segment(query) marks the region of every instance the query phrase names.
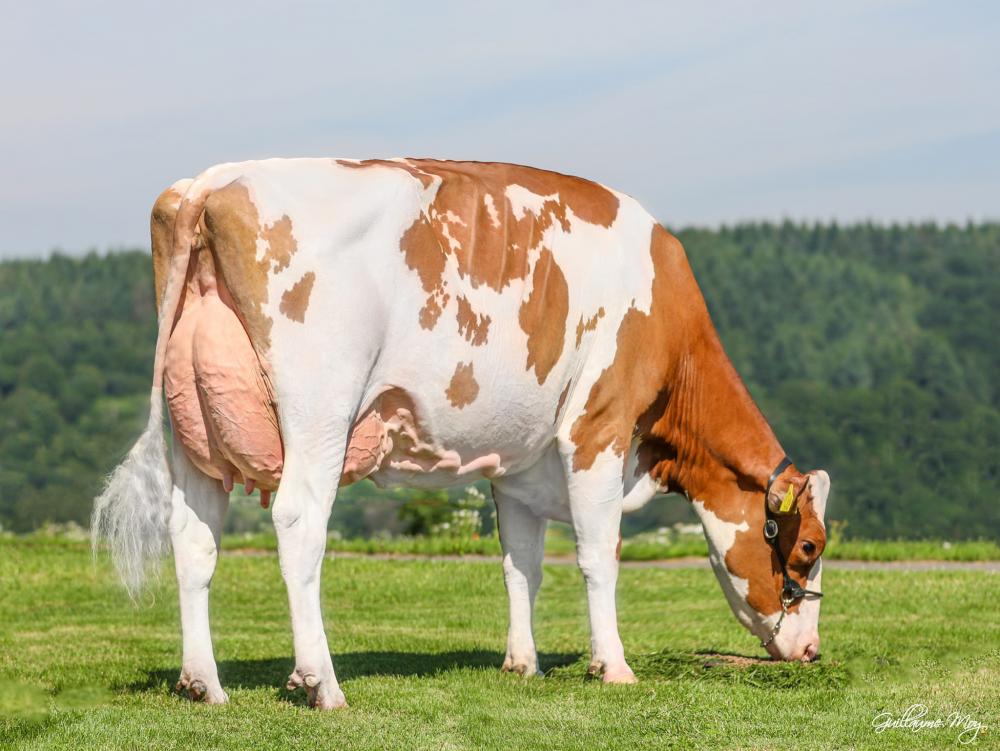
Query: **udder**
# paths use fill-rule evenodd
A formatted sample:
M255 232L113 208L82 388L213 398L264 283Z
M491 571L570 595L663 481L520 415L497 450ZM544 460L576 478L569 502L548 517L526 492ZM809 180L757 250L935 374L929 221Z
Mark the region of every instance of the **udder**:
M250 491L254 485L268 491L276 489L279 483L283 461L283 447L276 413L260 362L242 324L216 283L208 254L203 252L197 262L197 269L186 290L183 310L168 342L165 377L165 390L174 432L188 457L199 470L222 481L227 490L236 482L242 482Z

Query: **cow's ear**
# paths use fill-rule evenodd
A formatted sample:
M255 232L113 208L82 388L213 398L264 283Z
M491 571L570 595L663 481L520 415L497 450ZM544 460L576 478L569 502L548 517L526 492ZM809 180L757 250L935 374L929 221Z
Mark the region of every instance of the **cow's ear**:
M828 497L831 485L831 481L827 472L823 470L815 470L809 473L810 485L810 493L814 509L816 514L820 519L824 519Z
M772 485L767 498L768 507L772 513L780 515L796 514L799 510L799 502L802 498L809 476L800 475L792 471L788 473L778 478Z

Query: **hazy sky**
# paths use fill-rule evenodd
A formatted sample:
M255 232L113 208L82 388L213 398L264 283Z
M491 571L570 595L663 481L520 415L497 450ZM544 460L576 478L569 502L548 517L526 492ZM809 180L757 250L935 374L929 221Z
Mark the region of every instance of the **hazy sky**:
M830 3L497 2L491 3L99 2L0 2L0 257L148 244L148 212L157 193L172 182L219 162L271 156L431 156L526 163L590 177L632 194L667 225L714 224L752 218L920 220L1000 219L1000 3L846 0Z

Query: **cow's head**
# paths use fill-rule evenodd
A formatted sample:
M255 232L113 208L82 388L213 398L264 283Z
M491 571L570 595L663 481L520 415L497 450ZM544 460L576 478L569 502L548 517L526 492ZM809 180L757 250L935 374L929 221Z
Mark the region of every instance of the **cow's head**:
M764 536L766 515L762 493L734 489L730 498L695 499L694 504L701 518L709 547L712 566L737 619L765 644L768 652L776 659L809 661L815 658L819 650L818 622L820 606L819 597L810 594L790 604L776 633L774 629L782 615L783 576L778 554ZM792 511L772 514L778 525L777 544L784 559L789 576L803 588L819 593L821 584L821 557L826 543L824 516L830 485L829 475L821 469L804 475L789 467L773 484L769 498L771 510L778 513L781 500L787 498L790 489L796 501Z

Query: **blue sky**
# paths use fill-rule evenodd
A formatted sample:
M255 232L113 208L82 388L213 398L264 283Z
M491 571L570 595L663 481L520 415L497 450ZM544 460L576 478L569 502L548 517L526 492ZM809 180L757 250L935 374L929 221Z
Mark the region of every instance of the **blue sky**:
M148 211L159 190L214 163L271 156L427 156L520 162L590 177L633 195L668 226L714 225L748 219L878 221L1000 219L1000 6L993 3L880 1L729 3L409 3L97 2L4 3L0 61L4 75L0 149L0 257L148 245Z

